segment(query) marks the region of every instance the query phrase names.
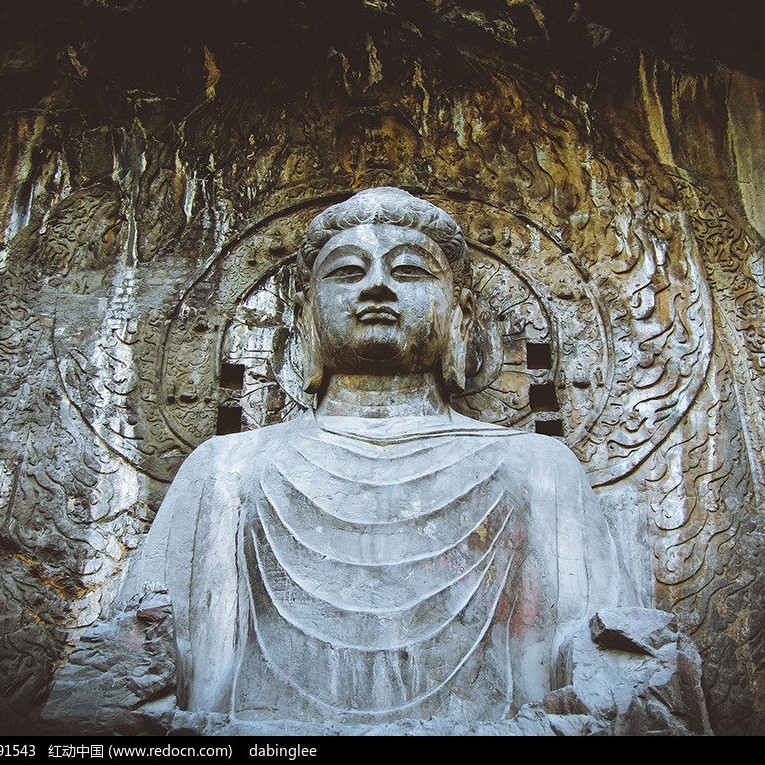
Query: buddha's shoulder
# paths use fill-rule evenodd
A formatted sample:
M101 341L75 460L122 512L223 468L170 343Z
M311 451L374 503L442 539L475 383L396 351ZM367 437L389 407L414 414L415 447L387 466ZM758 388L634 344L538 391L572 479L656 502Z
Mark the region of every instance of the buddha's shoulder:
M272 452L278 445L298 436L301 428L299 423L291 421L236 433L215 436L200 444L185 460L183 469L208 473L217 471L224 467L230 470L241 464L252 466L261 455Z
M537 463L541 461L553 465L573 462L579 465L579 460L565 443L561 439L554 437L495 424L485 423L454 413L452 419L466 437L470 437L473 432L493 440L497 447L506 453L509 458L525 459Z

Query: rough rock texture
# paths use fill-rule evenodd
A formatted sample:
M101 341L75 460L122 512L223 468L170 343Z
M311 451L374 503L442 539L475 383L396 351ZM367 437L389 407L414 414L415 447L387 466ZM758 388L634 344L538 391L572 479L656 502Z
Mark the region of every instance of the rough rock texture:
M260 736L308 735L415 736L441 735L472 736L707 735L711 732L701 687L701 659L693 643L678 628L672 616L652 609L614 608L596 613L591 623L570 636L561 651L560 680L569 683L504 720L474 721L433 716L427 719L404 719L376 724L276 719L257 721L234 719L229 714L186 711L176 708L172 613L166 592L154 590L127 604L113 605L107 619L86 632L56 682L42 716L47 730L54 733L186 735L237 735ZM651 648L604 647L614 640L621 646L650 642Z
M633 608L629 609L608 609L597 613L591 620L589 632L584 629L573 635L563 649L563 672L570 686L549 696L562 698L564 710L576 711L574 700L602 720L608 720L605 730L614 735L683 735L708 733L710 729L701 684L701 659L693 643L679 630L675 618L663 612L650 609ZM552 699L548 699L544 707L552 712Z
M163 733L169 725L175 710L176 656L172 607L166 591L159 588L148 588L141 594L134 597L127 603L114 602L101 619L83 635L58 677L48 701L49 719L44 718L46 730L60 735L83 732L93 735L119 735Z
M127 592L138 590L142 581L164 581L173 604L178 652L178 706L191 711L234 713L238 719L379 724L405 718L447 718L476 723L500 720L558 687L553 681L559 637L599 609L631 601L631 589L620 573L616 548L581 467L567 448L552 438L480 423L455 414L372 419L323 415L330 388L317 411L287 423L207 441L185 461L157 515L140 558L131 562ZM406 324L406 299L396 301Z
M11 732L29 729L68 650L113 596L126 556L144 534L178 465L191 448L214 433L286 419L305 406L284 361L291 315L290 273L296 235L315 211L357 189L380 184L400 185L438 202L466 224L485 310L499 317L503 367L459 406L470 415L562 436L582 461L614 523L645 604L672 610L700 648L712 727L719 733L757 733L765 726L763 539L763 239L763 66L757 34L761 12L747 3L641 3L617 12L604 2L348 2L284 2L180 3L152 1L40 2L0 10L1 145L0 176L0 577L2 725Z

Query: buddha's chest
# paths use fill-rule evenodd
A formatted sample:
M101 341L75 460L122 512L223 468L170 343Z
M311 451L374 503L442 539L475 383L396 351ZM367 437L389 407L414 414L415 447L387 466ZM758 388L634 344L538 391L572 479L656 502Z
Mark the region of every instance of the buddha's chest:
M433 702L437 694L496 640L497 624L509 622L513 603L508 596L525 554L524 508L508 483L500 450L481 443L407 445L397 450L376 450L316 441L276 450L265 460L249 500L242 530L253 612L252 637L270 668L292 692L328 708L379 715ZM297 653L301 658L297 665L291 658Z

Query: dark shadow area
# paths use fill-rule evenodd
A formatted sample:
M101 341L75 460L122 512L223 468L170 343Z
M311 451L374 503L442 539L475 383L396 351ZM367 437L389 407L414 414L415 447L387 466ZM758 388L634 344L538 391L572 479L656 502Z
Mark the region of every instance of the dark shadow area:
M562 420L557 419L552 420L535 420L535 432L542 435L562 437L564 436Z
M245 368L243 364L232 364L224 362L221 366L220 379L220 387L237 391L241 391L243 387Z
M544 383L542 384L532 384L530 387L530 404L532 412L556 412L559 408L554 383Z
M216 435L224 435L241 432L242 430L242 409L239 407L219 406L216 428Z
M527 369L551 369L552 365L551 347L549 343L530 343L526 343Z

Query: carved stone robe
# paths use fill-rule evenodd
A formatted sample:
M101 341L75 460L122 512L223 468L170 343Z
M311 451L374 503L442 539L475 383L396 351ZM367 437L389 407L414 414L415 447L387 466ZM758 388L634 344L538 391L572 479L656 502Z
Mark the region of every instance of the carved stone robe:
M139 566L129 575L135 588L147 580L166 584L173 603L178 652L179 706L190 710L232 713L242 719L334 720L340 722L381 722L403 718L455 717L464 720L500 720L557 686L554 654L568 631L599 608L618 604L622 587L615 545L583 471L574 455L556 439L477 423L454 413L450 418L407 418L398 423L325 417L320 424L309 414L283 425L212 439L194 451L180 470L153 525Z

